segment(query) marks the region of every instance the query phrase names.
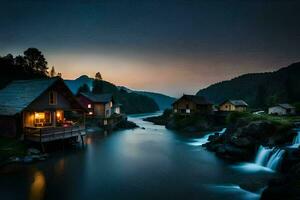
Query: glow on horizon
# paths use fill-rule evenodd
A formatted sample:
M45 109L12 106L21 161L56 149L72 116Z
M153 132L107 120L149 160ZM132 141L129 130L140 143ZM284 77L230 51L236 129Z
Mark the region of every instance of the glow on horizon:
M261 71L266 71L266 69L259 69L264 63L248 63L244 61L226 59L221 61L210 59L205 60L197 59L187 59L176 57L168 57L146 56L140 57L131 55L109 54L71 53L67 54L65 53L59 54L47 53L46 57L49 62L49 67L54 66L58 72L62 73L64 79L74 79L82 75L87 75L94 78L95 73L100 71L104 79L115 84L137 90L144 90L164 93L176 97L180 96L184 93L189 94L195 94L199 89L204 88L216 82L229 79L244 73L253 72L253 65L259 66L255 72ZM238 67L243 64L243 68ZM250 66L247 71L247 66Z

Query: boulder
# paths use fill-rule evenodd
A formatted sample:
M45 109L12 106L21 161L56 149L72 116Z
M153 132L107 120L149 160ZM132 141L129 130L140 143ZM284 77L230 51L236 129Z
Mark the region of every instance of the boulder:
M268 186L263 192L261 196L261 200L284 200L282 199L289 200L294 200L299 199L300 195L299 184L300 186L300 163L299 163L295 165L291 168L291 170L285 175L280 176L282 177L276 178L274 179L269 182Z

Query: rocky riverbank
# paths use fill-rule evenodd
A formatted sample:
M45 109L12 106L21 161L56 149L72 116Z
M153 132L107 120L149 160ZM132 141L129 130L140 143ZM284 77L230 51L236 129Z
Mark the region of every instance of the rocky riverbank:
M225 125L225 117L222 115L215 114L209 115L197 114L197 113L189 115L187 115L173 114L171 110L165 110L163 114L160 116L146 118L143 120L152 122L157 125L164 125L167 127L166 128L174 130L185 133L196 133L210 131L214 131L222 129Z
M237 162L246 161L253 161L259 147L263 146L270 149L281 149L285 152L281 157L281 164L277 171L279 172L279 176L274 179L270 180L268 185L262 194L261 199L264 200L279 200L286 199L290 200L299 199L300 193L299 187L300 185L300 148L295 146L295 138L299 137L293 127L291 122L283 120L278 120L278 118L270 118L245 115L245 116L236 117L228 126L224 134L217 133L209 137L209 142L203 145L209 150L215 152L218 157Z
M225 133L221 134L216 133L216 134L209 137L209 142L204 145L208 150L215 152L217 156L236 161L246 161L253 160L258 148L260 145L269 147L280 146L292 142L296 134L289 125L283 125L275 123L271 121L265 120L259 120L249 121L245 119L241 118L234 123L229 125Z

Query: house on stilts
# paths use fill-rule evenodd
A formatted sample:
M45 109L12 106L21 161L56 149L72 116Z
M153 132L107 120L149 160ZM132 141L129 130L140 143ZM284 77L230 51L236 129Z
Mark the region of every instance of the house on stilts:
M85 108L80 104L61 78L57 77L46 79L22 80L14 81L1 90L0 91L0 136L15 138L36 142L44 143L53 141L73 138L74 139L82 138L85 134Z

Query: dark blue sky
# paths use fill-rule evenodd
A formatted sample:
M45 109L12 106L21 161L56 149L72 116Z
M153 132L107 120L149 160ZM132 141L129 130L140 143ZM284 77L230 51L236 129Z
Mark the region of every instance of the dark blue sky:
M0 0L0 56L8 53L21 54L27 47L36 47L43 51L50 64L55 66L67 78L73 78L83 73L92 75L97 71L101 71L104 77L113 82L138 89L147 89L160 91L177 96L183 92L192 93L214 82L230 78L243 73L275 70L281 67L300 60L300 1L241 1L210 1L182 0L122 1L106 0L58 1L54 0L48 1L31 0L31 1Z

